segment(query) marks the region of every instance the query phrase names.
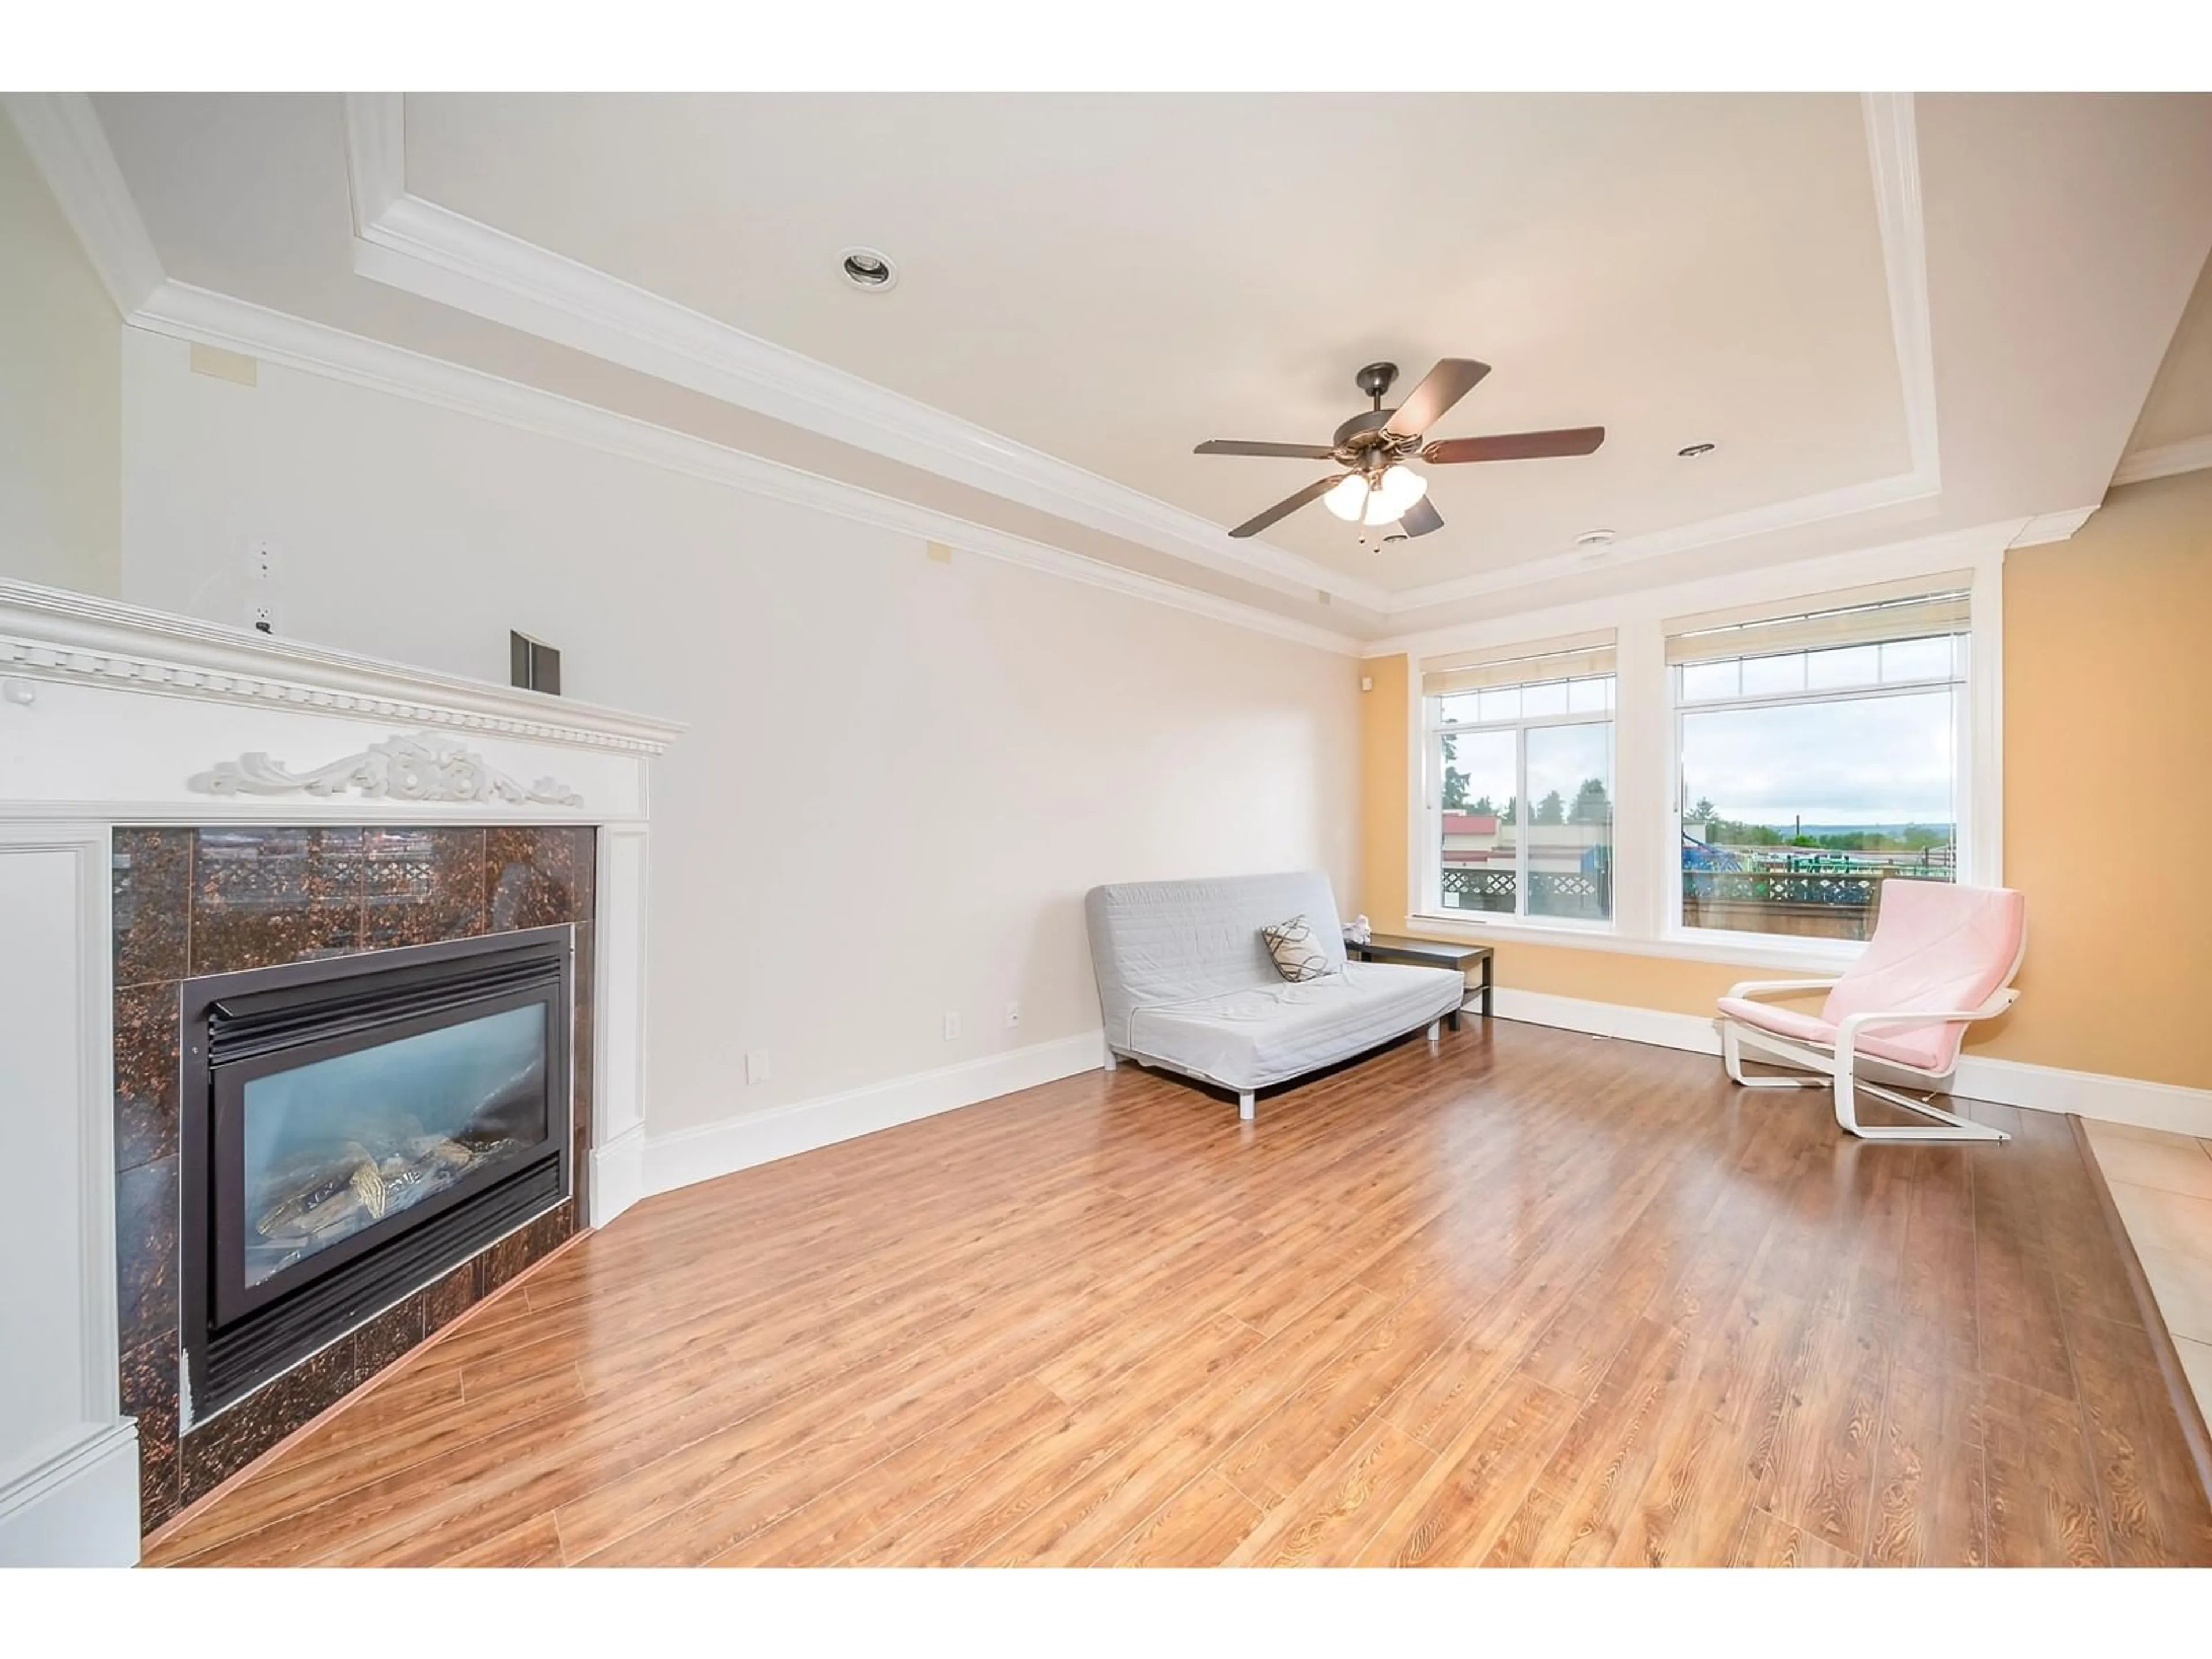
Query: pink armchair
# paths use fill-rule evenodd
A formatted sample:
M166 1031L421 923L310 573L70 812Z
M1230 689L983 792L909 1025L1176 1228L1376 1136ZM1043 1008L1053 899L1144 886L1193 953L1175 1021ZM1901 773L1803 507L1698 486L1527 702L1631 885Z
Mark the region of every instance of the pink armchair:
M1954 1071L1966 1024L2002 1014L2019 998L2010 985L2025 955L2025 896L2015 890L1890 878L1882 882L1877 927L1862 957L1834 979L1747 981L1735 985L1718 1003L1724 1064L1729 1076L1741 1086L1764 1089L1833 1087L1837 1122L1848 1132L1869 1139L2007 1139L2008 1135L1857 1075L1863 1065L1907 1074L1921 1087L1941 1093ZM1863 1091L1931 1120L1928 1125L1869 1126L1858 1121L1855 1095ZM1771 1006L1760 999L1825 988L1829 994L1819 1016ZM1813 1071L1817 1078L1747 1077L1741 1069L1745 1047L1759 1060Z

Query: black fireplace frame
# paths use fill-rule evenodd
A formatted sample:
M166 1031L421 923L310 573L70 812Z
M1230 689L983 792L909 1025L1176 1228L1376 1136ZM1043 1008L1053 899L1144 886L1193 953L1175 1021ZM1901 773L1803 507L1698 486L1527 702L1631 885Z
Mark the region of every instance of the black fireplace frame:
M193 1419L202 1421L572 1194L574 926L566 924L308 961L185 981L180 989L181 1328ZM545 1137L534 1145L248 1287L243 1281L241 1167L222 1150L238 1136L244 1083L256 1076L534 1003L546 1006ZM317 1013L342 984L350 1008L343 1022Z

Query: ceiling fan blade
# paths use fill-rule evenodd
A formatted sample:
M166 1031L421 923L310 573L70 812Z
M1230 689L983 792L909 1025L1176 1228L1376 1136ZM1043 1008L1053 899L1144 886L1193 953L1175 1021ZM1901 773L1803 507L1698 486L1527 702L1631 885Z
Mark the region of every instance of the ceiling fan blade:
M1430 500L1425 495L1414 503L1400 519L1399 526L1407 538L1416 538L1425 535L1441 527L1443 522L1440 514Z
M1232 455L1290 458L1324 460L1333 459L1334 451L1325 446L1237 441L1215 440L1195 446L1193 453L1201 455Z
M1255 534L1318 498L1337 485L1346 474L1340 473L1319 480L1270 507L1228 532L1232 538L1245 538Z
M1424 447L1422 459L1435 464L1495 461L1585 455L1600 447L1606 434L1602 426L1436 441Z
M1490 372L1490 366L1473 360L1447 358L1439 360L1392 416L1383 429L1400 437L1415 437L1424 433Z

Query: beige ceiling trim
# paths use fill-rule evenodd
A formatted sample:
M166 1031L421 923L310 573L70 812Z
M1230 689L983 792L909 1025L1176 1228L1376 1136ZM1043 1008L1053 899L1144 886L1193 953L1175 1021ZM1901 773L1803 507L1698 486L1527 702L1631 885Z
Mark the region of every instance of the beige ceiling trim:
M348 164L362 173L355 185L357 273L1200 564L1304 598L1324 591L1387 617L1478 598L1737 539L1813 525L1936 495L1942 484L1914 100L1910 93L1864 93L1863 106L1911 466L1906 472L1616 542L1600 561L1572 550L1419 588L1394 592L1261 543L1233 541L1212 522L707 317L595 270L405 192L402 94L347 95Z
M2202 437L2134 453L2124 457L2111 480L2116 487L2212 467L2212 434Z
M2027 520L2007 544L2008 548L2020 548L2069 540L2098 509L2100 503L2085 507L2037 515Z
M88 95L82 93L9 93L0 95L0 101L121 313L127 317L153 292L164 277L159 258Z
M599 450L739 490L976 554L1339 654L1358 655L1363 647L1357 640L1246 604L1181 586L767 459L556 394L183 283L165 281L127 322L149 331L222 349Z
M1932 338L1913 96L1911 93L1866 93L1862 100L1911 467L1900 473L1620 540L1598 553L1571 550L1393 594L1385 614L1407 613L1627 565L1736 540L1804 527L1935 495L1942 488Z
M217 348L583 445L778 501L810 507L1339 654L1360 655L1361 641L1251 605L1050 546L553 393L167 278L88 97L81 93L0 94L0 101L129 325L196 344ZM349 173L357 214L397 191L404 161L392 127L348 123Z
M355 214L354 267L357 274L1096 529L1307 601L1319 591L1376 611L1390 607L1386 589L1264 543L1236 540L1211 521L927 404L723 323L643 289L405 191L403 97L396 94L346 95L347 151Z

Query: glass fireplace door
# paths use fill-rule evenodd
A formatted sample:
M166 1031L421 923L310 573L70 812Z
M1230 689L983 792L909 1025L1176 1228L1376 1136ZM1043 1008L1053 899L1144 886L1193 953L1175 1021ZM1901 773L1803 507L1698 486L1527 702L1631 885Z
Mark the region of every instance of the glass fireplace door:
M248 1288L538 1146L547 1138L546 1004L536 1001L247 1079L242 1087L243 1283Z

